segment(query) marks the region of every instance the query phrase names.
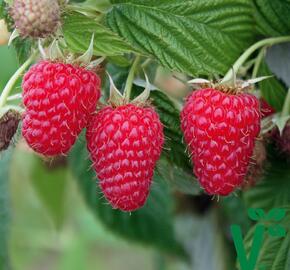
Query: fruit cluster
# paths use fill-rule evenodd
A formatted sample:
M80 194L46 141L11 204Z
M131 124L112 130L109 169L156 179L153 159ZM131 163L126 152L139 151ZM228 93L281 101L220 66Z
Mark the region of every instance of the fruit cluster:
M67 154L83 129L87 128L86 137L88 150L103 193L113 207L126 211L133 211L143 206L148 196L156 164L161 154L164 141L163 127L158 115L148 102L131 102L124 98L120 103L109 102L108 105L97 106L101 93L101 78L89 69L77 65L67 64L60 61L45 60L37 63L25 74L22 85L24 107L22 133L27 142L34 151L45 156L54 156ZM257 98L234 87L209 85L190 94L181 113L181 127L190 152L195 174L201 185L208 194L225 196L241 186L249 169L249 165L253 152L256 138L260 132L260 105ZM24 38L38 38L49 37L57 32L60 22L62 1L54 0L14 0L10 12L19 35Z
M160 156L164 142L163 127L158 115L153 108L145 102L136 104L128 102L118 106L111 103L95 112L100 95L101 80L95 73L79 66L50 61L40 61L25 74L23 81L23 101L26 109L23 115L22 133L28 144L37 152L46 156L52 156L68 153L82 130L87 127L86 137L89 153L102 190L105 196L114 208L118 208L124 211L133 211L144 205L148 196L155 166ZM246 174L253 151L256 138L260 131L260 104L255 96L245 93L231 93L211 88L196 90L189 96L181 113L181 126L192 157L195 174L207 193L217 195L227 195L242 184Z
M31 67L24 77L22 85L23 91L23 102L26 110L23 115L22 135L33 150L45 156L55 156L61 154L67 154L75 142L82 129L87 128L87 139L88 149L103 192L114 208L118 208L124 211L132 211L143 206L148 196L155 165L160 156L164 139L163 128L158 115L153 108L145 103L136 105L128 103L117 107L111 104L96 112L97 103L100 97L101 80L95 73L79 66L50 61L41 61Z

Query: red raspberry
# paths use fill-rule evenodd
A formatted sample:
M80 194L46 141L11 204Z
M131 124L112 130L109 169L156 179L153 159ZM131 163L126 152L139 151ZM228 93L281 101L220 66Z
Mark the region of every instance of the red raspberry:
M150 107L141 107L129 104L114 108L110 106L105 107L94 116L87 131L87 139L88 147L95 170L99 179L101 188L105 196L114 208L118 208L124 211L133 211L143 206L148 196L155 165L160 156L164 140L163 131L163 127L156 112Z
M270 106L265 99L261 98L260 101L261 112L261 116L262 118L266 118L266 117L271 115L275 113L275 109Z
M195 91L188 97L184 108L181 114L181 122L186 142L192 155L192 160L194 164L194 171L200 183L205 189L207 193L225 196L232 192L236 187L240 186L247 172L248 165L253 151L255 138L259 134L260 128L260 114L259 101L253 96L249 94L229 94L213 89L209 88Z
M23 90L23 101L26 108L23 119L22 133L28 144L37 152L46 156L52 156L60 154L64 154L68 152L79 134L86 126L88 121L89 115L95 111L96 104L100 96L100 78L92 72L80 67L68 64L46 61L41 61L35 65L25 74L22 86Z

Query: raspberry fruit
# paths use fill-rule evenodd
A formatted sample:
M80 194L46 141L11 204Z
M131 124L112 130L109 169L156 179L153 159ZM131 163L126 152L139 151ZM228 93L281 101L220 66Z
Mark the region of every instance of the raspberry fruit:
M57 29L59 25L60 19L60 9L59 5L58 0L14 0L10 12L13 19L15 23L15 26L21 36L25 38L28 37L39 38L43 38L48 36L54 33Z
M23 119L22 133L28 144L37 152L46 156L52 156L60 154L64 154L68 152L82 129L86 127L89 117L95 110L97 102L100 96L100 78L94 73L78 66L56 62L42 61L35 65L25 74L22 85L23 91L23 101L26 108Z
M151 106L136 106L132 104L128 104L117 107L107 106L97 113L90 122L87 132L87 139L88 149L104 195L114 208L120 209L124 211L133 211L143 206L148 196L152 180L155 165L160 156L164 140L163 128L158 115Z
M21 119L21 115L16 111L12 110L10 110L7 112L1 117L0 122L0 152L7 149L9 146L11 141L17 130L19 123Z
M185 136L185 140L189 147L194 165L194 171L200 183L205 189L208 194L226 196L241 184L246 174L254 146L254 141L260 130L260 111L258 99L252 95L248 94L232 94L211 88L196 90L188 97L184 108L181 114L181 126Z

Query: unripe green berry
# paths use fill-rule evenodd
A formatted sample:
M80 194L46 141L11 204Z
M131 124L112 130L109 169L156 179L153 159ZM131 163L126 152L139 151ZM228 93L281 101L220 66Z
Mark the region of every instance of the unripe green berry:
M55 33L59 25L60 21L60 9L58 0L14 0L10 12L11 15L14 20L15 26L21 36L25 38L28 37L39 38L43 38Z

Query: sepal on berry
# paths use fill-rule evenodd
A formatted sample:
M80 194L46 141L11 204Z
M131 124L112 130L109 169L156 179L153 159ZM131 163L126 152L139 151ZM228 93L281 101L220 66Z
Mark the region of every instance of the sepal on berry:
M38 43L38 49L41 55L42 59L52 61L62 62L66 64L70 64L86 68L88 70L95 70L97 66L101 64L105 59L105 57L101 57L96 59L92 61L93 55L94 35L93 33L92 38L89 47L86 52L85 51L83 55L81 55L76 58L74 54L68 53L65 49L67 46L64 39L54 39L51 43L47 50L43 47L42 42L39 38Z
M141 104L146 102L150 96L151 86L147 75L144 71L144 73L146 81L146 85L144 91L131 102L134 104Z
M235 72L233 68L231 68L231 77L230 75L229 79L226 80L224 79L219 82L220 86L221 85L232 87L236 87L237 83L237 77Z
M284 130L290 118L290 89L289 89L283 106L282 111L281 113L275 114L275 116L271 118L271 120L274 126L277 126L281 137L282 135Z
M128 98L124 95L127 93L122 94L117 88L115 85L113 80L109 73L107 73L110 83L110 92L109 103L113 106L119 106L131 103L130 104L141 105L146 103L150 96L151 89L151 85L149 81L148 77L146 73L144 73L145 75L146 82L145 89L135 98L131 101L127 99Z
M8 46L10 46L14 40L18 37L19 37L19 33L17 29L15 28L10 36L8 43Z
M115 85L113 80L109 73L107 73L108 77L109 77L110 85L110 92L109 103L114 106L122 106L120 105L124 104L124 98L120 91L119 91Z
M206 79L200 78L196 78L189 81L186 83L193 85L194 89L207 88L214 88L220 90L224 92L228 92L233 94L237 94L238 93L243 92L249 89L255 84L264 80L273 77L271 76L264 76L244 81L242 80L237 80L236 75L233 73L232 77L226 81L218 81L214 82Z
M76 59L76 62L82 63L81 64L86 66L90 64L93 56L94 50L94 34L93 32L89 46L86 52L82 55Z
M64 59L64 56L61 50L59 45L58 40L54 39L49 48L49 59L55 61L53 60Z
M241 89L245 89L248 88L257 83L262 81L273 77L272 75L268 76L263 76L259 77L244 81L241 86L243 88Z
M198 87L199 89L201 85L206 84L210 84L211 82L209 80L201 78L197 78L193 79L187 82L189 84L191 84Z
M272 120L273 124L277 127L279 131L281 137L282 135L286 125L290 118L290 115L286 116L281 116L281 114L279 114L275 116Z

